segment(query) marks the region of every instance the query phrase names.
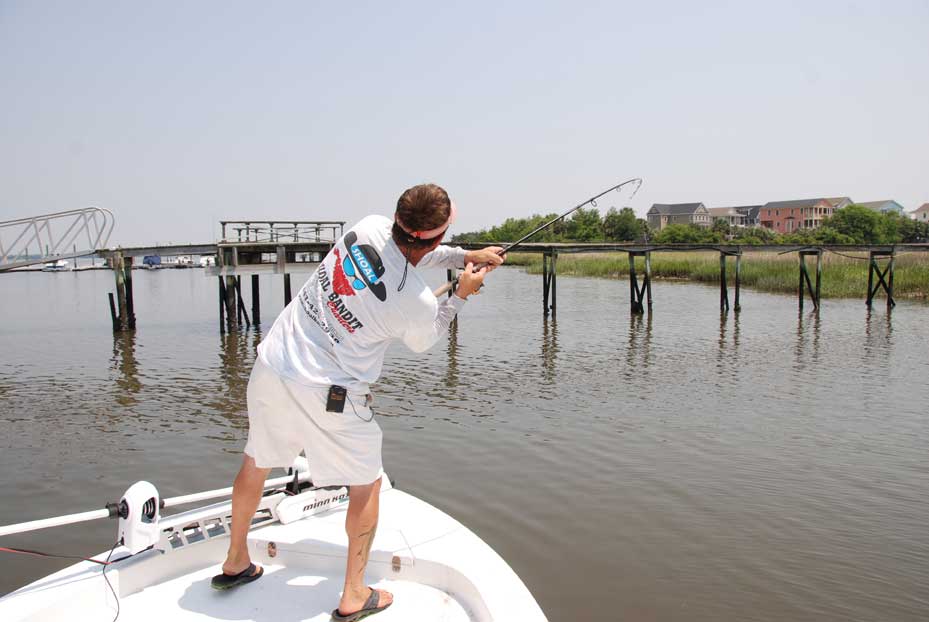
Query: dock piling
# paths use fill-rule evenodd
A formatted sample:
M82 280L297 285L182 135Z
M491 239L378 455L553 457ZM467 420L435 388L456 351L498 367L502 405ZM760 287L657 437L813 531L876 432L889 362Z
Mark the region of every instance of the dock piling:
M114 272L116 284L116 301L118 305L118 314L111 306L111 316L114 332L135 329L136 323L134 312L131 271L133 262L132 257L126 257L120 252L116 252L109 256L110 265Z
M227 330L231 333L239 331L239 318L237 310L236 293L236 281L234 276L226 276L224 286L224 300Z
M225 288L222 275L218 277L218 289L219 315L220 333L224 335L226 331L225 324Z
M799 308L802 312L804 305L804 287L812 300L814 305L814 309L818 310L820 305L821 280L822 264L822 249L808 251L799 251L799 267L800 271L799 280ZM817 257L816 276L816 284L814 290L809 274L805 259L808 255Z
M259 276L256 274L251 274L251 295L252 317L252 321L255 326L260 325L260 297Z
M643 300L647 293L649 310L651 310L650 258L648 252L632 251L628 251L629 269L631 311L634 314L644 314L644 307ZM641 287L639 284L635 264L635 257L642 256L645 260L645 271Z
M728 311L730 308L727 285L726 268L726 252L720 252L720 307L721 311Z
M288 273L284 273L284 302L285 306L289 304L292 300L291 281L291 275Z
M870 258L869 264L868 287L868 295L866 303L869 309L872 307L873 298L881 287L887 295L887 305L888 309L893 308L896 304L893 298L893 278L895 258L895 251L875 251L873 250L869 252ZM889 259L888 263L882 271L878 259ZM873 284L875 275L877 279L877 283Z
M741 251L735 255L735 287L734 310L737 314L741 310L740 299L741 264Z
M242 297L241 286L241 276L237 276L235 279L235 291L237 303L237 314L238 322L241 326L243 316L247 327L251 327L251 323Z
M556 310L556 277L557 251L553 250L552 251L543 253L543 313L546 318L550 314L554 317Z
M652 306L651 277L651 270L650 251L646 251L644 254L645 260L645 285L647 297L647 304L649 312L651 314Z

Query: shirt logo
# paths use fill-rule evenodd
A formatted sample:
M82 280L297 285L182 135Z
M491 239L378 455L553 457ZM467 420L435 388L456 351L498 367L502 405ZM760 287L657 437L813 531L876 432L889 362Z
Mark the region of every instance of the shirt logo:
M386 270L377 251L372 246L365 244L357 244L357 235L351 231L345 235L343 242L348 252L343 258L336 247L334 250L335 262L333 278L333 288L335 292L343 296L351 296L358 292L368 289L381 301L385 301L387 296L386 287L381 280Z

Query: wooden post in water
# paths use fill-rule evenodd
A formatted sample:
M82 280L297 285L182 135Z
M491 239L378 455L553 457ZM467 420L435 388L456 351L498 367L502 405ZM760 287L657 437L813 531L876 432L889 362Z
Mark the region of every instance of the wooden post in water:
M741 268L741 248L735 258L735 290L734 311L739 312L741 308L740 303L740 290Z
M544 251L542 257L543 287L543 314L546 318L549 313L549 289L550 285L549 274L549 270L548 266L549 262L550 254Z
M119 320L114 300L114 296L112 292L108 292L108 296L110 311L111 315L112 327L114 333L119 331Z
M218 277L218 287L219 313L220 333L224 335L226 331L225 322L225 289L222 275Z
M260 299L259 274L251 274L251 297L252 317L252 321L255 326L260 325Z
M238 318L235 292L236 288L236 281L234 276L226 275L224 287L225 299L224 301L225 307L227 330L230 332L237 332L239 328L239 322Z
M447 269L447 281L449 284L453 283L454 278L453 270L451 269ZM448 297L450 298L454 293L454 288L450 288L448 292Z
M127 327L130 331L136 329L136 318L134 312L134 303L132 279L133 256L125 257L124 264L125 275L124 275L126 294L126 313L128 322Z
M889 310L896 305L893 297L894 275L894 270L895 256L894 252L891 252L890 259L887 270L889 270L889 282L887 290L887 294L888 300L887 305Z
M646 251L644 255L645 257L645 284L647 296L647 304L649 312L651 314L652 304L651 281L651 272L650 251Z
M800 310L803 311L803 307L804 287L813 302L813 308L819 311L819 295L822 283L822 249L818 249L814 251L800 251L800 288L799 292ZM816 286L814 289L813 284L810 280L810 272L807 268L806 263L806 259L808 255L816 255Z
M236 295L236 276L228 274L228 268L232 266L233 270L237 265L237 250L234 246L230 248L223 248L220 253L223 260L223 265L226 269L226 274L224 282L224 300L227 331L231 333L239 331L239 322L237 310Z
M879 288L883 288L887 296L887 306L889 310L895 306L895 302L893 298L893 279L895 251L891 250L890 252L884 251L870 251L867 305L871 309L873 299ZM887 267L881 270L877 260L879 258L888 258L889 260ZM876 276L878 282L872 287L873 279Z
M236 279L235 291L237 304L238 320L240 326L243 316L247 327L252 325L251 324L242 296L241 287L241 276L237 276Z
M241 326L243 318L242 311L244 306L241 300L241 276L237 275L235 278L235 289L237 301L237 321Z
M642 306L638 298L638 294L637 277L635 269L635 257L634 253L628 252L629 272L630 292L631 314L637 314L642 313Z
M116 297L118 309L117 319L114 323L114 332L125 330L129 329L127 298L125 263L125 259L121 252L116 252L110 256L111 268L113 269L116 283Z
M729 303L726 276L726 254L720 250L720 307L721 311L729 311Z
M285 306L289 304L292 300L291 281L291 275L288 273L284 273L284 302Z
M551 299L551 312L553 318L556 314L556 298L557 262L558 252L553 249L551 259L551 285L550 289Z
M816 307L819 308L821 300L821 290L822 268L822 260L823 254L822 249L818 249L816 257L816 272L815 291Z

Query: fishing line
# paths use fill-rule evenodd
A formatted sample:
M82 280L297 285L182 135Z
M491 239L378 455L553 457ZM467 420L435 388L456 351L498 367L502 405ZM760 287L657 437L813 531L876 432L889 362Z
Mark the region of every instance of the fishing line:
M513 243L508 244L495 253L501 257L530 238L588 204L596 208L598 199L613 191L620 191L625 185L636 184L629 198L634 198L644 181L640 178L631 178L619 184L615 185L600 193L582 202L547 222L539 226ZM433 293L437 298L458 287L459 278L452 281L436 289ZM473 267L473 272L477 272L488 264L484 263Z
M131 554L111 561L103 561L91 558L79 556L48 553L36 550L11 547L0 547L0 552L29 555L32 556L47 558L68 559L86 561L105 566L113 564L131 557Z

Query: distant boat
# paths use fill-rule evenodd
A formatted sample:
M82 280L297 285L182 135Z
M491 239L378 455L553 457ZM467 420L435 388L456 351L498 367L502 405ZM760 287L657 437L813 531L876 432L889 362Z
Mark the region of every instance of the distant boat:
M55 272L70 271L71 267L68 261L64 260L58 260L45 263L42 269L43 272Z
M155 269L163 267L161 257L157 255L151 256L143 256L143 267L150 269Z

